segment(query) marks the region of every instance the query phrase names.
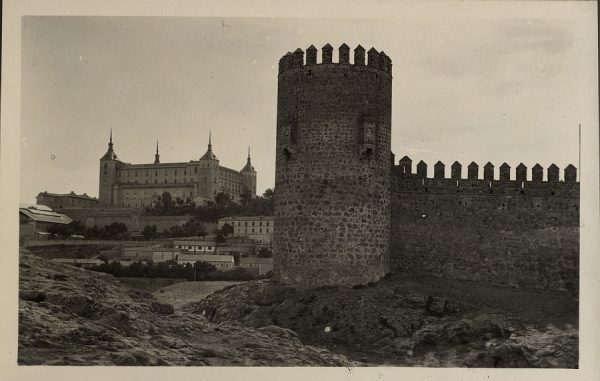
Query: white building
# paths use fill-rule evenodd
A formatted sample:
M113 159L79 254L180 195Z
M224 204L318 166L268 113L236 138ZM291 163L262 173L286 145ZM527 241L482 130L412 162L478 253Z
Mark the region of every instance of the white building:
M163 247L123 247L122 252L122 257L124 260L139 261L151 261L155 263L168 261L169 260L176 260L178 255L181 253L181 249L177 248Z
M35 240L46 239L51 235L48 231L48 228L54 225L67 225L71 223L72 219L66 215L54 212L52 209L44 205L24 205L19 208L19 225L20 229L19 236L24 239Z
M201 241L184 240L180 241L174 241L174 247L179 249L186 250L191 253L206 254L215 254L215 241L209 241L205 240Z
M182 253L178 255L177 264L193 264L199 261L206 262L215 266L217 270L224 270L222 271L231 270L234 268L234 260L233 256L227 255L198 254Z
M233 217L229 217L223 218L218 221L218 228L221 229L226 224L232 226L234 230L233 235L240 236L245 236L251 239L255 242L265 244L270 244L272 241L274 225L274 216L235 216Z

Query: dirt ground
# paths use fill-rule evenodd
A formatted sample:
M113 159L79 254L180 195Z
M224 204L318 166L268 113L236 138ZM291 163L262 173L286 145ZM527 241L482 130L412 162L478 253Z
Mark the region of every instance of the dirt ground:
M158 301L171 304L176 310L187 304L200 301L214 292L230 286L239 284L244 282L214 281L197 281L195 282L183 282L163 287L158 290L153 292L153 295Z

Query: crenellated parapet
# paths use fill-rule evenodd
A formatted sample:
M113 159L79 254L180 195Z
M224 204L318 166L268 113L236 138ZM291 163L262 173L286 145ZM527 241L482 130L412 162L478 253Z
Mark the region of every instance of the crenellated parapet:
M434 179L447 179L494 180L494 165L489 162L485 164L482 179L479 175L479 165L472 161L468 166L467 177L463 177L462 170L462 164L456 160L451 166L451 172L449 177L446 177L445 166L443 162L439 161L434 164ZM535 164L531 170L531 180L529 180L527 168L522 162L515 169L515 177L511 175L511 169L510 165L503 162L499 168L499 177L500 181L511 181L511 179L520 182L532 181L533 182L543 182L543 167L539 164ZM427 164L421 160L417 165L417 172L412 172L412 161L408 156L404 156L394 168L394 173L402 177L408 177L427 178ZM563 181L569 183L573 183L577 182L577 168L570 163L563 171ZM560 168L552 163L547 169L547 180L544 182L559 182L559 176Z
M342 65L358 67L363 67L376 70L391 75L392 73L392 61L383 51L379 52L373 47L368 52L359 44L353 51L352 63L351 61L350 48L347 44L343 43L338 49L338 62L333 62L333 48L329 43L321 48L321 62L318 61L318 49L313 45L309 46L305 52L299 48L292 52L286 53L279 61L279 74L295 69L306 68L319 65Z
M462 170L462 164L456 161L451 165L449 177L446 172L446 166L442 161L435 162L432 177L428 176L427 164L421 160L416 167L416 172L412 168L412 160L405 155L393 168L393 189L399 191L432 192L474 194L551 196L560 195L571 197L579 197L579 183L577 179L577 168L571 164L564 168L562 181L560 177L560 168L552 163L546 170L546 179L544 179L544 169L540 164L536 164L529 170L525 164L519 163L513 170L508 163L502 163L495 171L495 166L489 162L485 164L481 174L477 163L472 162L468 165L465 177Z

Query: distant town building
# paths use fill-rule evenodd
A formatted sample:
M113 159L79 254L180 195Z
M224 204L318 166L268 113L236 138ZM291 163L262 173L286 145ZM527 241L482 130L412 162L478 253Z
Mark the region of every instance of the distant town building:
M30 240L41 240L46 239L51 235L48 231L48 227L55 225L66 225L72 222L72 219L65 215L55 212L47 206L43 205L29 205L19 208L19 218L20 238Z
M223 244L219 244L216 248L216 255L235 255L237 254L242 255L252 255L254 252L256 244L252 243L242 244L232 244L227 243Z
M217 270L221 270L225 271L233 269L235 265L233 256L229 255L220 255L200 254L182 253L178 255L177 264L193 264L199 261L206 262L210 264L215 266Z
M122 247L122 257L124 260L141 261L151 261L155 263L168 261L171 260L177 260L178 255L181 253L181 249L168 247Z
M234 216L223 218L218 220L218 228L221 229L226 224L232 226L234 230L233 235L240 236L245 236L251 239L255 242L264 244L266 243L270 244L272 241L274 225L274 216Z
M240 260L240 267L247 269L252 272L254 272L260 275L264 275L273 270L273 258L266 258L250 257L246 258L242 257Z
M37 195L36 200L38 205L45 205L53 209L74 208L92 208L98 206L98 198L88 196L87 194L79 195L72 191L70 193L64 194L48 193L46 190L45 192L41 192Z
M107 151L100 159L99 203L104 206L114 206L144 208L152 205L163 192L170 192L174 201L178 198L184 201L190 200L200 205L206 201L214 201L216 195L221 192L228 194L232 200L239 201L244 190L249 192L251 197L256 197L256 172L251 163L249 151L246 165L239 171L221 166L216 156L213 152L210 135L207 152L197 160L192 160L188 162L168 163L160 163L157 144L155 157L153 164L132 164L121 161L114 152L111 132Z
M174 247L186 251L201 254L199 253L206 254L215 254L215 242L207 240L199 241L185 240L180 241L174 241Z

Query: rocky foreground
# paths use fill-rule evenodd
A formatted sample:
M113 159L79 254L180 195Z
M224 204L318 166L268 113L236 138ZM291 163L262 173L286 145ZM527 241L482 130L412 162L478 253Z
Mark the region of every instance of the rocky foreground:
M452 367L545 367L576 368L578 364L578 305L576 297L570 294L502 288L481 284L449 281L432 277L391 277L373 285L352 288L326 287L310 290L297 290L269 280L246 282L216 292L202 300L176 308L144 292L132 289L120 283L113 276L54 263L28 253L21 253L20 262L19 347L18 360L20 365L117 365L318 366L361 366L376 365Z
M54 263L28 253L20 253L19 329L18 361L20 365L166 365L193 366L209 365L226 366L346 366L358 364L327 350L302 344L293 331L271 325L255 328L244 327L234 322L212 323L201 315L175 311L171 305L157 302L150 294L133 290L119 283L113 276Z
M281 326L297 332L302 343L322 346L353 359L373 364L405 366L456 367L543 367L576 368L578 364L577 300L572 294L503 288L480 284L449 281L429 276L411 277L394 276L370 286L357 288L327 287L311 290L297 290L268 280L249 282L218 291L199 302L188 305L185 309L206 317L213 322L238 322L249 327Z

